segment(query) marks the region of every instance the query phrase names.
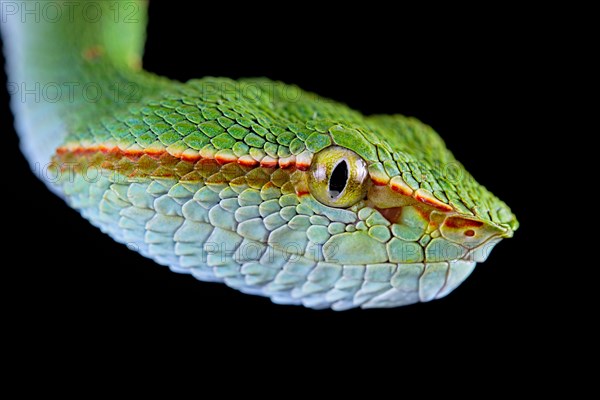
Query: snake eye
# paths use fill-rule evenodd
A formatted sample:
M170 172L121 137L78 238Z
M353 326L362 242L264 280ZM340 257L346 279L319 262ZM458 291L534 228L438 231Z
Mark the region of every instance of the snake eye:
M328 206L340 208L352 206L365 197L368 188L367 183L368 174L366 162L359 156L351 150L337 146L331 146L314 155L308 174L308 184L311 194L319 201Z

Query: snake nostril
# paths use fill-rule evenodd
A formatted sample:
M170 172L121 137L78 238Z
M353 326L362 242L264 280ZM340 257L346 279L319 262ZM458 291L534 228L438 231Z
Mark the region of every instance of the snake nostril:
M465 236L472 237L475 235L475 231L471 229L464 231Z

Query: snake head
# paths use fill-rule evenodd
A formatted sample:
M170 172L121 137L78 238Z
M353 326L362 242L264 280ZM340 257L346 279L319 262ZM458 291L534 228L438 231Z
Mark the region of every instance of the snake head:
M313 308L394 307L443 297L457 287L500 239L511 236L518 224L510 209L471 177L431 128L414 119L398 116L365 117L337 103L324 103L306 93L291 103L286 95L288 86L261 81L248 81L260 96L247 99L229 95L237 91L233 81L219 79L188 82L184 95L175 93L164 99L150 99L146 105L133 107L121 115L92 124L86 130L68 137L65 145L59 148L53 161L64 169L58 182L71 205L119 241L138 243L137 250L178 272L189 272L200 280L222 282L243 292L267 296L279 304L301 304ZM223 95L209 91L223 86Z
M394 269L398 287L393 291L365 303L363 307L405 304L417 301L425 301L445 296L468 276L477 262L485 261L493 247L503 238L511 237L519 224L507 206L474 180L454 158L431 128L413 119L396 116L370 118L368 128L337 125L329 127L332 143L312 156L310 166L295 183L304 201L320 214L328 215L330 220L343 219L346 225L326 235L326 239L315 238L323 247L324 261L341 264L364 264L373 268L389 266Z

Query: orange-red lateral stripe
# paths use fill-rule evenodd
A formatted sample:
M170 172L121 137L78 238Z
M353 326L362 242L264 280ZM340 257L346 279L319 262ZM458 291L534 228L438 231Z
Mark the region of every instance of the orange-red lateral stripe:
M266 156L260 161L255 160L248 155L239 158L233 155L217 153L214 157L204 157L199 154L179 153L171 153L163 149L121 149L117 147L109 147L100 145L87 147L82 146L76 147L59 147L56 151L57 155L62 156L70 154L79 156L92 155L97 153L110 154L120 157L126 157L136 162L142 156L146 155L157 159L164 155L168 155L181 160L194 163L204 159L216 160L220 164L225 164L234 162L247 167L255 167L274 168L278 167L284 169L296 167L298 169L304 171L308 169L311 165L304 163L298 163L294 156L282 158L274 158Z
M371 179L374 185L381 186L389 185L390 189L395 192L400 194L400 195L412 197L418 201L437 209L446 212L453 211L453 207L439 200L428 192L421 189L414 190L407 185L402 179L401 177L395 177L388 181L386 181L378 177L371 175Z
M421 190L417 190L414 195L414 198L419 201L442 211L451 211L454 209L450 205L446 204L435 198L422 194Z
M99 153L120 157L125 157L137 162L143 155L158 159L166 155L191 163L195 163L204 160L213 160L222 165L234 162L246 167L279 168L285 169L292 168L302 171L307 171L310 167L310 161L303 157L298 159L294 156L282 158L275 158L268 156L259 161L248 155L237 157L229 152L217 152L214 156L205 154L201 155L187 151L179 153L172 153L164 149L121 149L115 146L111 147L103 145L91 146L59 147L56 152L58 156L74 155L81 156L91 155ZM388 185L395 192L405 196L410 196L418 201L445 212L453 211L453 207L437 199L427 192L420 189L413 191L402 179L398 177L387 180L371 175L371 179L374 185L381 186ZM297 195L309 194L302 192Z

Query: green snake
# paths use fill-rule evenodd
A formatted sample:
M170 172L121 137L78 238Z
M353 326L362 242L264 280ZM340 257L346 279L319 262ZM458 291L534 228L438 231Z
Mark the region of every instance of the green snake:
M413 118L396 115L364 115L342 104L292 86L266 79L203 78L182 83L148 73L141 68L147 13L147 2L52 2L38 2L39 13L47 9L44 19L24 18L20 2L3 2L1 19L12 104L23 153L45 184L94 225L113 238L174 271L188 273L202 281L221 282L245 293L269 297L274 303L340 310L353 308L394 307L441 298L457 287L501 239L511 237L519 224L509 208L468 174L432 128ZM115 19L115 3L123 12Z

